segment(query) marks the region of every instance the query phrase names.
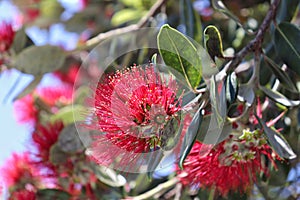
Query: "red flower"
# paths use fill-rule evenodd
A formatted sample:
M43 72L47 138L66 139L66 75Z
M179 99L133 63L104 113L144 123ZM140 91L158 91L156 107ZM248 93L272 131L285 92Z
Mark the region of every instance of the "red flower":
M1 25L0 23L0 53L2 53L8 50L10 47L13 41L15 33L13 29L11 24L6 23L2 23Z
M201 186L211 189L215 189L217 194L225 196L231 191L247 192L252 188L253 184L256 180L256 175L260 173L269 174L269 169L264 163L264 158L269 159L276 168L274 160L278 158L275 154L262 135L262 130L257 130L252 132L248 130L244 130L243 135L239 137L237 133L231 134L228 139L220 143L211 149L209 145L203 144L197 141L194 145L190 153L184 163L184 167L182 171L178 169L179 176L183 184L193 186L197 188ZM212 150L204 156L203 155L206 148Z
M73 87L69 85L64 84L56 87L44 87L42 88L37 90L36 93L41 100L48 106L52 107L53 106L70 104L72 101Z
M36 156L39 160L40 163L46 164L49 160L50 149L57 141L60 133L64 127L63 123L59 121L53 124L48 124L45 126L41 125L37 125L35 132L33 132L32 137L33 142L37 149Z
M36 200L36 196L34 192L32 191L25 190L22 190L14 192L10 195L9 200Z
M17 185L24 186L28 184L33 184L40 180L37 171L38 171L31 161L28 152L26 152L22 154L15 154L15 152L12 156L1 169L1 174L3 178L4 183L7 187L11 187Z
M73 86L75 82L77 74L79 70L80 65L74 64L69 67L69 68L66 72L62 71L55 71L53 74L57 77L62 81L66 83L68 83L72 85Z
M137 154L151 152L164 147L165 143L163 137L174 137L176 129L169 133L165 133L165 129L180 121L178 115L180 108L180 98L177 97L177 85L175 81L171 79L168 82L157 73L152 65L144 68L135 66L122 72L118 71L113 75L105 77L97 86L95 96L95 114L97 118L96 123L96 128L105 134L97 135L92 144L92 153L94 157L101 164L109 165L118 156L120 156L120 163L126 167L138 158ZM167 136L165 134L171 134Z
M19 123L27 123L34 126L38 119L38 111L35 106L34 103L34 98L32 94L30 94L14 102L14 111L16 118Z

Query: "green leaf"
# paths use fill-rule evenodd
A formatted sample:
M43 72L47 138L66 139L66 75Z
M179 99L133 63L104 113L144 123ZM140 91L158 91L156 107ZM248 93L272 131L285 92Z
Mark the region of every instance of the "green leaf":
M213 61L215 62L216 57L219 58L224 58L223 52L223 48L221 36L219 31L215 26L211 25L210 25L206 27L204 31L204 42L205 48L208 53Z
M233 14L224 4L222 0L211 0L213 8L220 12L221 12L233 20L242 27L243 27L238 17Z
M92 168L93 171L98 179L103 183L109 186L114 187L121 187L125 185L126 184L126 180L122 175L118 174L113 170L109 168L97 165L94 165Z
M271 128L267 126L265 122L263 122L257 115L256 117L262 127L267 138L270 144L274 149L279 156L283 158L289 159L293 159L297 157L297 155L295 154L290 146L284 137L278 132Z
M212 76L212 77L210 80L210 97L212 109L215 117L216 117L217 123L219 128L224 125L225 120L227 112L226 97L225 84L224 86L223 82L217 82L216 80L216 76Z
M31 46L25 49L19 54L17 56L14 61L14 65L16 69L20 70L22 72L35 75L42 75L46 73L54 71L60 68L64 63L66 58L66 54L65 53L60 47L48 45L43 45L45 46Z
M287 73L280 68L275 62L268 57L266 56L264 56L264 60L268 63L267 67L268 65L272 71L279 80L284 86L289 88L295 91L297 91L297 89L294 83L290 78Z
M166 65L176 70L184 76L186 80L189 87L195 89L199 84L201 80L202 76L202 69L200 56L199 56L195 47L185 36L175 29L172 28L168 25L163 25L158 35L158 48L161 55Z
M118 26L124 24L124 23L134 21L139 19L143 17L147 12L148 11L144 11L133 9L122 9L124 10L119 11L112 16L111 22L113 26Z
M33 91L38 85L41 81L43 77L42 75L37 75L18 95L14 98L14 101L19 99L25 96Z
M283 22L276 27L274 40L275 44L275 47L278 54L281 58L287 65L288 67L294 71L299 75L300 75L300 69L299 65L300 61L300 46L298 45L300 42L300 29L291 23Z
M270 89L263 86L258 87L269 97L276 102L288 107L294 106L298 106L300 104L300 100L299 99L297 100L291 100L287 98L287 97L276 91L274 91Z
M300 0L291 0L287 1L285 0L281 0L280 3L279 7L277 11L276 19L277 23L279 23L283 21L291 21L297 12L299 5Z
M76 121L80 121L84 119L84 114L86 110L86 108L80 105L70 105L63 107L56 113L50 117L50 122L54 122L58 120L62 121L65 125L71 124L75 122Z
M240 85L238 93L238 96L237 96L240 101L245 102L246 102L247 106L251 107L250 106L252 105L254 101L255 95L252 85L247 84L244 84Z
M202 41L202 29L200 16L193 7L193 2L190 0L180 0L180 16L181 24L185 26L187 36L188 36L194 39L195 41L200 42Z
M202 110L198 109L191 122L189 126L185 136L183 142L180 155L179 166L182 170L184 161L190 152L194 143L196 140L198 133L198 131L202 121L202 116L201 111Z
M23 50L25 48L27 41L28 38L25 32L24 26L23 28L22 28L15 33L17 34L15 34L13 42L12 47L14 50L16 54L17 54Z
M53 164L55 165L59 165L65 163L69 156L69 155L62 151L57 144L56 142L55 144L51 146L50 151L49 161Z
M57 142L57 146L59 147L61 151L71 154L81 152L85 149L79 137L75 124L71 124L63 129L60 134Z
M234 71L233 73L229 74L226 78L226 98L228 103L230 104L234 102L236 100L238 92L238 82L237 77Z
M36 194L36 199L39 200L69 200L71 197L72 196L68 193L62 190L56 189L40 189L42 190L38 190Z

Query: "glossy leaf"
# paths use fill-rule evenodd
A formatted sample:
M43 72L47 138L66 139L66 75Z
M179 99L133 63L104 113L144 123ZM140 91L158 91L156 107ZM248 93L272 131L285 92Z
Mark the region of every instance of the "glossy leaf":
M40 189L42 190L38 190L36 194L36 199L39 200L69 200L71 197L72 196L68 193L62 190L56 189Z
M177 30L172 28L168 25L163 25L158 35L158 45L159 51L166 65L176 70L184 76L186 80L189 87L195 89L199 84L201 80L202 74L201 60L194 45L182 34Z
M300 69L299 65L300 61L300 45L299 47L300 39L300 29L291 23L283 22L276 27L274 40L275 44L275 47L278 54L281 58L287 65L290 69L294 70L299 76L300 74Z
M276 102L288 107L292 106L296 106L300 105L300 99L296 100L291 100L286 97L280 93L276 91L274 91L270 89L263 86L260 86L260 89L269 97Z
M238 83L236 74L234 72L232 73L227 76L225 82L226 80L226 98L228 103L230 104L234 102L236 100L238 92Z
M190 152L195 141L197 137L198 131L201 124L202 119L202 115L200 110L199 108L195 114L189 126L185 136L183 142L180 155L179 166L182 170L183 166L184 161Z
M270 144L274 149L279 156L283 158L289 159L293 159L297 157L288 143L284 137L278 132L271 128L267 126L265 122L263 122L260 118L256 116L257 119L262 127L267 138Z
M48 45L43 45L45 46L31 46L25 49L19 54L17 56L14 63L15 68L21 71L22 72L35 75L42 75L46 73L54 71L60 68L61 68L64 63L66 58L66 54L65 53L60 47Z
M73 154L71 153L76 153L81 152L85 149L79 137L75 124L71 124L63 129L60 134L57 143L57 145L63 152Z

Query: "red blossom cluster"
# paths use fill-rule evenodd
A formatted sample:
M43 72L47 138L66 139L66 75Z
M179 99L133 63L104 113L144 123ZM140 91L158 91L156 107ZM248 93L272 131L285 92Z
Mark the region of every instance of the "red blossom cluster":
M196 141L190 153L183 164L183 169L177 168L178 177L184 185L199 189L201 187L215 190L215 194L225 197L230 193L238 191L243 194L244 193L251 192L254 183L256 183L258 175L262 175L269 176L269 162L276 170L276 160L282 160L269 145L263 133L263 129L256 129L251 131L250 129L246 127L258 125L258 122L252 111L251 112L249 121L252 125L246 125L241 122L236 122L232 123L233 129L228 138L222 142L214 146ZM260 100L258 98L256 113L260 119L262 116L262 112ZM279 118L277 118L267 123L270 126L274 125ZM238 107L238 111L242 113L243 107L242 105Z

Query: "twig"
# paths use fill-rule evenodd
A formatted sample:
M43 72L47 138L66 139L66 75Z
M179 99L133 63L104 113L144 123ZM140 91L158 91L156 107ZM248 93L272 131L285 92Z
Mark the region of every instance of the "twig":
M226 71L230 69L235 69L242 61L246 55L250 52L257 51L261 51L261 47L264 37L264 35L269 28L270 25L276 14L276 11L279 5L280 1L281 0L274 0L272 4L271 4L267 14L262 23L259 29L255 38L249 42L247 46L246 46L238 52L235 56L233 60L226 70Z
M85 45L77 48L77 49L71 52L77 52L75 51L89 49L95 46L101 42L102 41L110 37L116 36L117 35L131 32L139 29L145 26L151 17L155 15L160 8L168 1L166 0L158 0L151 8L147 14L142 18L140 20L137 24L130 25L125 27L116 29L103 33L101 33L87 41Z
M165 182L160 184L151 190L148 191L140 195L133 197L128 197L125 199L132 200L140 200L149 199L149 198L154 196L155 195L159 192L163 190L166 190L172 187L177 183L178 183L179 180L175 177Z

